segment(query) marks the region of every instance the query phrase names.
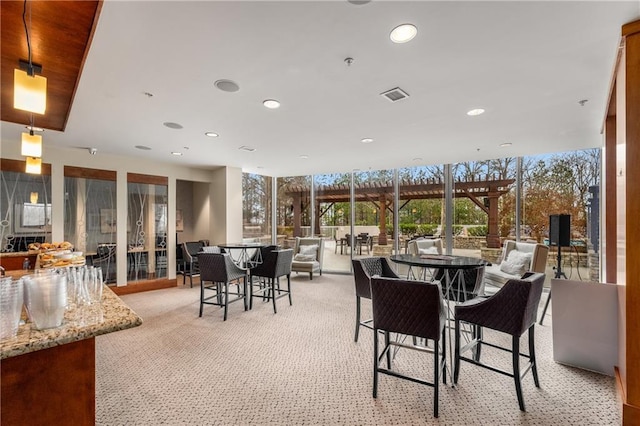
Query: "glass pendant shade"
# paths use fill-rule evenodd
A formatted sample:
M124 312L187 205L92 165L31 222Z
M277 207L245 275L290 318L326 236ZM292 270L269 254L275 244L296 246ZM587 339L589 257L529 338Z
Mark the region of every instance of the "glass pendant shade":
M41 158L33 157L27 157L26 160L26 167L25 171L26 173L35 174L41 174Z
M42 135L33 135L29 133L22 133L21 154L22 156L33 157L42 157Z
M18 69L14 69L14 108L40 114L44 114L46 109L46 100L47 78L38 75L30 76L25 71Z

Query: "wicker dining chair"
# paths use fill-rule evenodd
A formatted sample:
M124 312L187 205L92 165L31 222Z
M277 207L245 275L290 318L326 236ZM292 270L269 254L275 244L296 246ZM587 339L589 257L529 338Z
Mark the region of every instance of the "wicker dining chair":
M382 373L395 377L430 386L434 388L434 417L438 418L438 405L440 373L442 373L442 381L446 384L446 311L439 283L435 283L423 281L373 277L371 281L371 290L373 313L374 341L374 364L373 397L377 398L378 374ZM397 333L433 341L433 368L434 374L432 382L416 377L408 376L391 367L391 346L427 352L431 352L426 347L390 341L390 333ZM379 354L378 342L380 332L384 332L384 350ZM380 362L386 356L387 368L380 368Z
M200 269L200 284L201 288L200 297L200 307L199 316L202 317L203 311L203 306L206 304L224 307L224 321L226 321L229 304L240 300L244 301L244 310L248 310L247 299L247 275L245 270L239 268L233 261L227 253L199 253L197 256ZM237 291L233 292L229 292L229 287L234 284L237 284ZM213 295L205 297L205 291L212 291ZM229 299L229 295L236 296L232 299Z
M277 313L276 302L277 299L288 296L290 305L292 305L290 276L293 256L293 249L279 250L275 250L276 246L269 246L262 249L262 262L250 270L249 295L249 309L253 308L253 297L261 297L265 300L272 300L274 313ZM281 289L279 279L284 276L287 278L287 289ZM258 282L254 282L253 277L258 277ZM263 278L264 282L260 279Z
M371 299L371 286L370 282L372 277L376 275L381 277L394 278L400 278L393 270L385 257L367 257L369 258L352 259L356 296L356 316L355 333L354 342L358 341L360 325L372 329L372 319L361 321L361 298Z
M525 411L525 407L521 382L522 376L530 370L533 376L535 386L540 387L539 383L535 351L534 330L537 312L541 296L545 275L541 273L526 273L522 278L509 280L500 290L490 297L477 297L459 305L455 306L455 342L454 383L458 382L460 361L465 361L510 377L514 379L519 406L521 411ZM504 371L487 364L482 363L480 359L481 349L483 344L512 354L512 372ZM483 337L483 327L511 335L511 348L506 348L486 341ZM473 340L461 347L461 322L470 324L475 328ZM529 354L520 353L520 338L528 330ZM524 370L520 370L520 356L529 360ZM473 358L462 356L466 351L473 351Z

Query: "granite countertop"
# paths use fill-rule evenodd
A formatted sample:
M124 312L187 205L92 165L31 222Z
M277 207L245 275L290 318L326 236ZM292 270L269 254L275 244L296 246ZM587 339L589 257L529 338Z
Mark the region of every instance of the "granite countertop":
M98 336L104 334L135 327L142 324L142 319L121 300L109 287L104 285L101 305L86 306L69 309L65 312L64 322L60 327L43 330L36 330L29 321L19 326L17 338L0 340L0 359L8 358Z

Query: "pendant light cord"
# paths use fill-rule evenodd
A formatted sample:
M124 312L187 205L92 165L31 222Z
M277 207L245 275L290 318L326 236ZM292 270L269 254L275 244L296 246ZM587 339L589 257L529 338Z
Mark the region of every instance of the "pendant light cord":
M33 77L34 73L32 64L31 45L29 32L26 20L27 6L27 0L24 0L23 12L22 16L23 24L25 29L27 45L28 49L28 65L29 63L27 74ZM31 13L30 15L30 21L31 19Z

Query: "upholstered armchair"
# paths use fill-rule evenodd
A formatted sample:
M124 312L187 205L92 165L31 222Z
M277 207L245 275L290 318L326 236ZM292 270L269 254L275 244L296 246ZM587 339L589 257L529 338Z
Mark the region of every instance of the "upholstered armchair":
M439 238L437 239L419 238L409 241L407 244L407 252L410 254L442 254L443 250L442 239Z
M511 240L505 240L503 247L503 252L500 264L494 264L485 268L484 279L486 284L496 287L502 287L509 279L519 279L526 272L532 272L545 273L549 249L546 245L534 243L518 242Z
M291 271L296 272L308 272L311 280L313 279L313 273L316 272L322 275L323 250L324 246L322 238L305 238L297 237L294 248L294 254Z

